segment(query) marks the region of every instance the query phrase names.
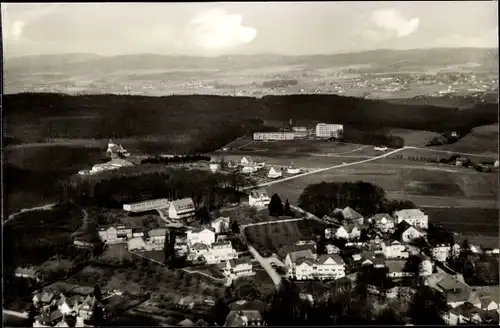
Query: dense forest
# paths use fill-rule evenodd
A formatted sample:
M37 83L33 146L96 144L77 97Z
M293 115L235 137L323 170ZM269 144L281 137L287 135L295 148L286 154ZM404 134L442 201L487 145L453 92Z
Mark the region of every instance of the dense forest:
M23 93L4 96L6 131L11 140L35 141L50 138L138 138L149 139L160 138L164 148L176 148L185 147L181 151L200 152L211 151L229 142L238 136L268 129L263 124L263 120L277 120L286 121L290 119L313 122L331 122L372 129L387 127L428 130L442 133L452 131L465 135L472 127L498 122L496 104L480 104L468 109L447 108L422 105L408 105L333 95L298 95L266 96L262 98L196 95L155 97L112 95L85 95L75 96L45 93Z

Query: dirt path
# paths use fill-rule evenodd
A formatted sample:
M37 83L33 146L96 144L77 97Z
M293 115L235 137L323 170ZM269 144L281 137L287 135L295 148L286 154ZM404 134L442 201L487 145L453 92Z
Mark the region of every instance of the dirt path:
M44 210L49 210L53 208L53 207L58 204L53 203L40 206L39 206L26 209L22 209L18 212L9 215L8 219L2 222L2 226L3 225L10 221L15 219L18 215L29 212L33 211Z

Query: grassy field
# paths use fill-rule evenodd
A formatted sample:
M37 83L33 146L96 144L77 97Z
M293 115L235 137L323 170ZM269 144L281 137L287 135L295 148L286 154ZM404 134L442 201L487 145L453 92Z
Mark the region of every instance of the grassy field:
M498 148L499 128L498 124L492 124L473 128L470 133L466 135L455 143L436 147L438 149L469 153L483 153L490 156L498 157Z
M387 129L387 132L394 136L400 137L404 139L404 145L407 146L424 147L429 141L435 137L439 137L440 135L439 133L428 131L420 130L398 129Z
M347 154L361 147L360 145L356 145L344 143L338 143L326 141L314 140L292 140L288 141L269 141L271 142L254 141L246 145L239 148L240 151L257 152L263 151L285 153L293 154L302 153L309 153L330 154L328 153L337 154Z
M318 221L305 219L301 221L297 221L264 225L248 227L245 231L245 233L249 241L259 252L265 256L276 252L284 246L293 244L302 239L310 239L316 236L324 233L324 229L332 225Z

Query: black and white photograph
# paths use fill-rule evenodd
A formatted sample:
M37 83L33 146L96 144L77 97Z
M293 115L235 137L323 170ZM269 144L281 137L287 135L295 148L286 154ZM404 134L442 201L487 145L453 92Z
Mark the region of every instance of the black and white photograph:
M1 2L2 93L2 267L3 327L135 327L340 326L415 326L500 325L499 112L498 1L359 1L249 2Z

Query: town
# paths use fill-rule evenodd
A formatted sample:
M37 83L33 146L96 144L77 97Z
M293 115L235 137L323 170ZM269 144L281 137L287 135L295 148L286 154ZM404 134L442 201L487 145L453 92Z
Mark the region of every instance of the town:
M90 253L90 265L130 264L136 261L146 262L157 270L180 272L209 284L216 284L215 289L239 290L239 297L224 305L219 295L202 290L200 294L172 295L172 291L159 290L131 292L128 288L111 287L100 280L67 277L47 282L40 267L16 267L15 276L42 287L32 292L32 303L27 313L34 327L91 326L110 322L121 312L116 309L117 303L131 303L131 309L121 309L155 317L175 325L273 325L269 307L261 304L266 301L261 288L272 290L290 282L298 286L298 298L311 309L329 295L324 289L341 286L363 293L380 307L371 313L386 313L388 304L397 308L407 306L423 292L433 295L431 302L436 314L448 325L498 323L499 309L499 286L483 285L471 278L469 265L478 266L491 260L498 260L499 248L489 249L474 244L453 242L454 233L436 224L420 209L404 205L389 212L380 212L365 216L349 206L337 208L320 217L282 200L277 194L271 195L262 187L243 187L247 196L209 213L203 212L191 197L175 199L175 192L169 197L122 204L120 209L110 209L98 215L103 219L87 217L83 227L72 234L74 251ZM245 155L239 162L207 160L200 162L209 174L253 174L265 169L267 163L254 161ZM135 157L119 145L110 140L106 154L115 162ZM278 169L271 167L266 176L271 180L301 173L299 166ZM133 165L109 165L79 174L80 179L108 171L119 172ZM167 313L188 311L189 316L180 321ZM401 323L416 323L409 314L399 319ZM327 135L339 134L339 125L332 125ZM258 289L252 293L244 288ZM122 280L118 285L127 286Z

